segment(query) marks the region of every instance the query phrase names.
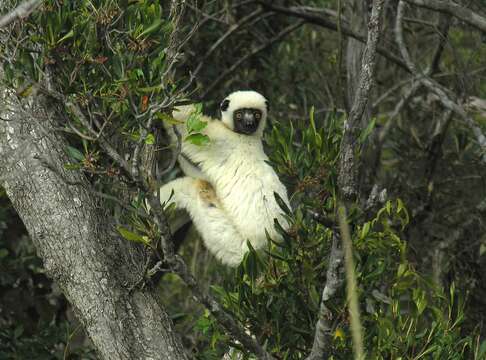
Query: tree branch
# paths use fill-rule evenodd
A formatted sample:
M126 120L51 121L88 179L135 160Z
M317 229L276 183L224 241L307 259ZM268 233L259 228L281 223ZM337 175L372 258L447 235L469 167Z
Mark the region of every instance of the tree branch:
M478 143L483 152L482 160L486 162L486 137L477 123L467 113L462 106L457 103L455 99L451 99L449 95L450 93L434 80L419 71L416 66L412 61L404 40L402 24L405 4L403 0L400 0L398 5L396 22L395 27L395 38L403 58L410 70L424 86L437 95L444 107L451 110L458 115L473 132L476 137Z
M316 324L314 339L311 352L305 360L320 360L325 358L326 348L329 344L332 337L333 327L332 329L333 316L332 312L326 305L329 300L334 296L336 292L341 286L344 280L342 263L343 265L343 252L340 246L341 241L337 231L334 231L326 275L326 283L322 292L318 316L318 320Z
M326 17L318 15L314 12L310 12L293 8L287 8L276 5L266 0L257 0L263 7L278 13L303 19L305 22L329 29L329 30L338 31L338 26L337 22ZM402 59L395 55L385 48L381 46L377 46L377 52L390 61L399 66L408 72L409 71ZM353 31L346 22L341 22L341 31L343 35L350 37L365 44L368 41L366 36ZM323 14L328 15L332 14L331 12L327 11Z
M376 49L380 34L381 20L381 15L383 7L383 0L374 0L372 12L368 25L368 38L366 47L363 54L359 85L357 89L348 119L345 120L343 139L341 144L340 167L338 178L339 191L343 200L347 204L358 198L358 169L356 144L361 130L360 123L368 102L370 89L373 83L373 79L376 62Z
M355 154L355 144L360 131L356 128L359 124L369 98L369 93L372 85L376 60L376 48L379 38L384 0L374 0L372 12L368 25L368 38L362 61L359 84L349 116L345 123L343 140L341 144L341 154L338 180L340 195L346 200L350 201L358 194L357 183L357 172L358 166ZM312 351L306 360L315 360L325 358L326 348L330 341L332 326L332 313L326 306L327 301L332 297L343 282L342 264L343 258L343 251L341 247L341 240L338 233L334 230L330 257L326 277L326 282L322 294L318 319L316 327ZM359 347L359 343L354 345Z
M201 99L205 99L208 94L222 81L226 78L240 66L246 61L255 55L266 49L300 27L305 21L301 21L289 26L273 37L266 42L255 48L237 61L230 67L214 80L205 90L201 95Z
M24 18L30 15L31 12L33 11L41 4L42 0L29 0L24 2L16 8L8 13L0 17L0 28L4 27L16 20Z
M486 33L486 17L481 16L476 12L460 5L452 1L448 0L404 0L407 2L414 5L426 8L432 10L441 12L455 17L464 22Z

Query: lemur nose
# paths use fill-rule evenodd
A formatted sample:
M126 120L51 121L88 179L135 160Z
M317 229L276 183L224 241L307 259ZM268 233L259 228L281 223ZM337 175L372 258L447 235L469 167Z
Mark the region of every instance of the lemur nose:
M254 114L249 113L245 113L243 118L244 120L245 125L250 125L250 126L255 124L255 119L253 115Z

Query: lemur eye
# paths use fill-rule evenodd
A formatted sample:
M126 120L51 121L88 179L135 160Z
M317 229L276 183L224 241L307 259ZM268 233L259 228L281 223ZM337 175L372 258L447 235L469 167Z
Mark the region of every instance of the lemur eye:
M237 112L236 114L236 118L239 119L241 119L242 115L241 112Z
M261 113L259 112L254 112L254 115L256 119L260 119L261 115Z

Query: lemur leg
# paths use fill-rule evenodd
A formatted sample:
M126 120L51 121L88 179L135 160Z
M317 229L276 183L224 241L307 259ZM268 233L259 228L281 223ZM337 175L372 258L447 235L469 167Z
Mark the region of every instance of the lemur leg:
M189 177L184 177L172 181L160 188L160 198L162 203L167 203L174 202L177 208L183 208L188 211L196 228L203 238L205 244L214 256L227 265L232 266L237 266L242 260L244 255L248 250L245 240L237 230L225 212L221 207L212 186L206 181ZM173 191L173 197L169 197Z

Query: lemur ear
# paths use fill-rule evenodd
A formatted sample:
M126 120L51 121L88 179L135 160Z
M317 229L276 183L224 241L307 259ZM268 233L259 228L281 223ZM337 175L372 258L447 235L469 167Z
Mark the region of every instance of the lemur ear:
M268 113L270 109L268 100L265 100L265 103L266 107Z
M220 110L224 112L225 111L228 109L230 101L229 99L225 99L225 101L224 99L220 105Z

